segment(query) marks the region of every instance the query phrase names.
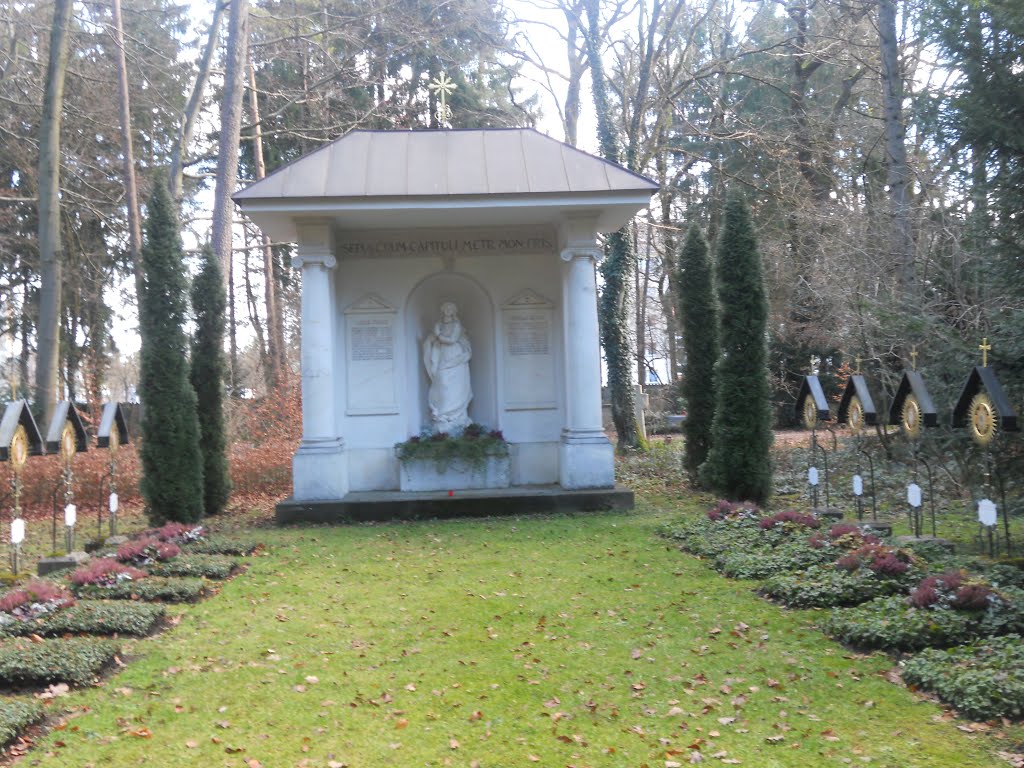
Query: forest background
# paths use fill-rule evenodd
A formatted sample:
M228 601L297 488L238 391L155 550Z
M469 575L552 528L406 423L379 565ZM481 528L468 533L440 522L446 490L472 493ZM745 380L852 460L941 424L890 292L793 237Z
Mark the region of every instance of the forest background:
M619 324L639 381L676 381L686 374L676 303L678 249L690 224L702 226L714 250L727 188L744 190L757 226L769 302L769 371L778 425L789 423L795 388L812 363L833 387L859 358L863 369L890 392L914 351L939 403L950 404L986 336L994 346L990 357L1020 411L1024 384L1024 7L1012 0L621 0L240 0L209 7L158 0L0 0L0 398L39 394L40 360L51 360L56 393L95 408L102 400L134 400L138 356L129 348L139 280L138 216L155 183L169 184L190 246L213 241L228 279L230 393L261 404L231 420L233 441L258 442L275 428L296 437L299 284L287 244L272 243L231 211L230 193L352 129L410 129L438 127L432 80L445 71L454 81L452 127L543 126L570 144L596 149L592 94L603 93L603 153L612 145L621 163L661 184L653 206L628 227L627 279L617 312L604 312L603 322ZM590 88L593 55L599 55L601 89Z

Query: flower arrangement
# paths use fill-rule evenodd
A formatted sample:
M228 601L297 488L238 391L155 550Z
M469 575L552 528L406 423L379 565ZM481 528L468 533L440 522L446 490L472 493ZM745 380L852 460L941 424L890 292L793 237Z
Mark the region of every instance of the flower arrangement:
M13 590L0 597L0 625L18 621L23 622L33 620L53 611L73 605L75 601L73 597L65 588L44 580L32 580L23 586Z
M912 555L905 550L895 548L878 543L865 543L849 554L837 560L836 567L851 572L866 569L881 577L893 577L900 576L908 572L914 563Z
M126 565L110 558L101 558L92 561L74 571L70 578L72 584L79 586L113 587L123 582L144 579L148 575L143 571Z
M987 584L976 581L968 581L964 571L953 569L942 574L925 577L911 593L907 599L910 605L919 608L938 608L947 607L957 610L971 611L985 609L995 602L1004 602L1001 596Z
M147 532L152 537L162 542L168 542L179 545L198 541L204 538L206 534L205 528L201 525L192 525L176 522L169 522L161 527Z
M178 556L181 552L180 547L169 541L163 541L154 536L137 539L126 542L119 547L116 554L116 559L121 562L139 566L149 565L156 562L165 562Z
M509 453L509 446L500 430L489 430L482 425L473 423L466 427L461 434L453 435L444 432L420 434L394 446L396 456L402 464L418 461L434 461L439 471L443 471L454 464L459 463L467 464L475 468L482 466L491 457L507 457Z

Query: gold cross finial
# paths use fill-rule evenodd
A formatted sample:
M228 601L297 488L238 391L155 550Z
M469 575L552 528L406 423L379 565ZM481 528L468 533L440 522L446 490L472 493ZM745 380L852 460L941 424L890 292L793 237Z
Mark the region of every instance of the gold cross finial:
M988 342L987 337L984 337L982 343L979 348L982 352L983 358L982 363L982 367L987 367L987 355L990 350L991 352L992 346Z
M911 356L912 364L912 370L915 371L917 370L917 362L918 354L916 344L912 348Z
M434 80L429 83L428 87L440 101L435 114L439 126L449 125L452 115L451 107L447 103L447 98L451 96L454 91L457 87L456 83L448 77L446 73L442 72Z
M816 357L812 354L809 361L808 375L814 375L815 369Z
M862 361L859 356L855 358L855 368L854 373L857 375L861 375L861 365Z

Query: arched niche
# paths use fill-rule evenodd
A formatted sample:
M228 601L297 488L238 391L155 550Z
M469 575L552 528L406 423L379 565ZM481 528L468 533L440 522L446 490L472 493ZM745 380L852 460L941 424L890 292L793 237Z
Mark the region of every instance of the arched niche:
M461 322L469 337L473 352L470 364L470 373L473 396L468 412L471 420L492 428L500 428L497 421L497 408L494 309L490 296L476 281L466 275L454 272L440 272L427 277L412 290L406 303L405 320L405 338L411 342L406 345L407 354L408 388L406 402L413 405L408 409L408 434L418 434L429 425L429 411L427 397L429 382L422 360L422 343L439 318L441 303L451 301L457 305Z

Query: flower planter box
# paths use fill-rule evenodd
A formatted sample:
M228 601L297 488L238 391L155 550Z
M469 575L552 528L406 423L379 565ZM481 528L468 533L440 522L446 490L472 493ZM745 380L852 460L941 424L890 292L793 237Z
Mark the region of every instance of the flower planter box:
M403 460L400 469L400 490L416 492L476 489L496 489L509 487L511 478L510 461L509 456L492 456L486 458L480 463L455 460L445 466L439 467L437 460L430 458Z

